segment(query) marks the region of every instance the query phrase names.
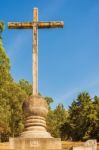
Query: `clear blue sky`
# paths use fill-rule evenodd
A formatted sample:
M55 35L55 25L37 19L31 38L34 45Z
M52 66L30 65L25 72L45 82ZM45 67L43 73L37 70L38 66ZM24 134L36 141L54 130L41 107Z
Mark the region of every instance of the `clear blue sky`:
M39 90L43 96L51 96L54 100L53 107L59 103L63 103L67 108L81 91L87 91L91 94L91 98L96 95L99 96L99 0L9 0L0 0L0 20L4 21L7 28L7 21L32 21L33 16L32 11L34 7L38 7L39 11L39 21L64 21L65 24L64 29L56 29L44 30L46 29L39 30ZM11 62L11 67L12 65L11 72L13 77L17 82L21 79L25 79L30 82L32 81L31 68L32 60L31 56L32 50L32 30L9 30L6 28L3 34L4 44L7 53L10 58Z

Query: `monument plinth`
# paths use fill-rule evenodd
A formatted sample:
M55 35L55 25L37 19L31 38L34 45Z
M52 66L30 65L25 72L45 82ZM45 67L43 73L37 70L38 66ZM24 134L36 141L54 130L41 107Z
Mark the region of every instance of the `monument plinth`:
M29 138L29 137L36 138L51 138L51 135L47 132L46 127L46 119L45 119L47 115L48 111L48 106L46 102L43 97L39 96L31 96L28 101L25 101L23 106L24 112L26 115L24 116L28 117L26 119L25 126L25 130L21 135L22 137Z
M47 28L63 28L64 24L63 22L39 22L38 19L38 9L36 8L34 8L34 17L33 22L23 22L25 23L17 22L12 22L8 23L8 27L11 29L33 29L33 43L32 64L33 90L32 95L28 100L24 102L23 107L24 112L26 116L25 127L24 132L22 132L20 137L16 138L11 138L10 141L10 149L18 150L22 149L23 150L60 150L62 149L61 144L61 140L56 138L54 138L47 132L46 127L46 118L48 111L48 107L47 103L43 97L39 96L38 91L38 29Z

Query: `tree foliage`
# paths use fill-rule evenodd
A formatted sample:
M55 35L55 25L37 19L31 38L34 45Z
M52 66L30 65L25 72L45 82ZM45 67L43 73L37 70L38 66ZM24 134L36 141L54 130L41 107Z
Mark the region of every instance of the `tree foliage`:
M27 96L27 93L22 90L20 86L16 83L15 82L11 76L10 71L10 61L7 55L6 54L5 50L3 46L2 40L2 36L0 39L0 133L3 141L7 140L7 137L11 135L15 136L19 134L19 133L22 129L23 125L22 124L22 112L23 114L21 107L22 109L22 104L24 100Z
M54 100L50 97L46 96L45 99L48 105L49 109L51 109L51 106L50 106L52 102L53 104Z
M62 135L64 131L65 135L66 133L66 137L68 134L68 138L75 140L86 140L92 138L97 138L95 139L99 140L99 98L97 97L96 97L92 100L90 96L87 92L83 92L79 94L76 100L75 99L69 108L69 112L68 123L67 125L67 122L61 127ZM68 125L68 129L65 127Z
M22 90L29 96L33 95L32 94L32 85L27 81L23 79L19 81L19 85Z
M7 88L8 90L9 83L13 81L12 80L10 73L10 65L9 58L7 56L2 43L2 38L0 34L0 130L3 134L5 131L5 133L9 131L10 130L9 127L10 110L9 104L8 95L9 94ZM1 27L0 25L0 29L1 31Z
M47 117L47 121L48 131L55 137L61 137L61 135L60 128L62 124L64 124L67 119L68 114L63 105L64 104L58 104L56 108L53 110L50 109Z
M2 31L3 33L4 28L4 24L1 20L0 22L0 38L1 36Z

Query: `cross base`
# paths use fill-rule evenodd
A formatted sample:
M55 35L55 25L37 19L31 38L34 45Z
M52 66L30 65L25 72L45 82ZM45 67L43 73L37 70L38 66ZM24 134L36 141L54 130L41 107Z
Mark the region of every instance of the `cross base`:
M50 134L50 133L47 132L46 127L46 121L45 119L47 115L48 111L48 106L45 99L43 97L39 96L30 96L28 100L24 102L23 109L26 115L25 129L24 132L22 132L20 137L16 138L10 138L10 142L9 149L12 150L62 150L61 143L61 139L57 138L53 138Z
M62 150L61 141L59 138L24 138L18 137L20 138L10 138L10 142L9 149L12 150Z

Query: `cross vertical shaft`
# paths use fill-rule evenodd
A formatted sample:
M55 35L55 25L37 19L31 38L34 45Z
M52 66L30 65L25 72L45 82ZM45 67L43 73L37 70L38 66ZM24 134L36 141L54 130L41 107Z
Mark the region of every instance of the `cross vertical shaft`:
M55 22L57 21L49 22L38 21L38 8L34 8L33 15L34 13L33 20L32 22L9 22L8 25L9 29L33 29L33 43L32 58L32 88L33 86L32 95L34 96L38 96L38 29L42 29L57 28L63 28L64 24L64 22L59 22L61 21Z
M33 62L32 67L33 67L32 71L33 77L32 78L33 86L33 90L32 94L34 95L38 95L38 28L37 24L38 20L38 10L36 7L34 10L34 18L33 18L35 25L34 23L33 32L33 46L32 59L33 59L32 64Z

